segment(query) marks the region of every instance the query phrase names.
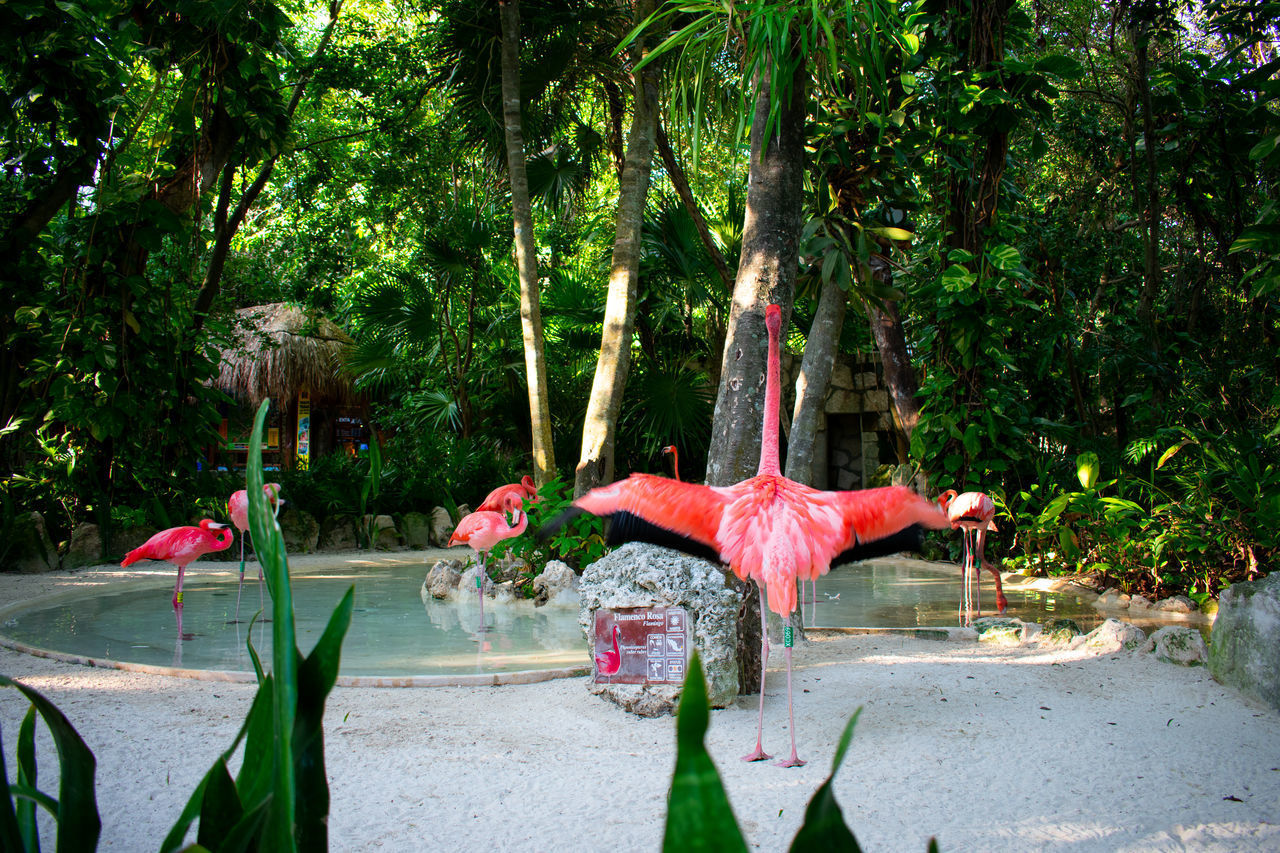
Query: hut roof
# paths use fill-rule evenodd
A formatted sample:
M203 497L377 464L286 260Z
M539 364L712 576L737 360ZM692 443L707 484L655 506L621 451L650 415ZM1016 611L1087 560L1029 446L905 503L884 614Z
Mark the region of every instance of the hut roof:
M220 352L220 371L211 384L222 391L255 407L266 397L282 402L290 400L302 389L309 389L314 399L325 399L341 404L353 404L359 399L350 378L341 368L343 355L353 343L353 339L335 323L316 312L286 303L270 303L238 310L230 344Z

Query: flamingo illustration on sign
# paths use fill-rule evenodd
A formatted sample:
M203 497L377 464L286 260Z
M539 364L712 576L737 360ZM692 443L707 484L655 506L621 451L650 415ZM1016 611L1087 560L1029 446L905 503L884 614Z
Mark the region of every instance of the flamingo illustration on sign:
M621 667L621 653L619 644L620 628L616 623L612 628L611 634L612 642L612 648L595 655L596 670L599 675L612 677L618 673Z
M781 309L773 304L764 312L769 344L761 456L757 476L728 487L712 487L646 474L634 474L626 480L592 490L573 503L576 508L613 519L609 537L653 542L727 563L739 579L753 579L759 588L762 620L767 608L785 618L791 755L780 766L801 766L796 750L791 669L791 616L797 604L797 583L827 574L831 565L903 550L904 532L916 525L938 529L948 527L947 518L938 505L901 486L846 492L820 491L782 476L779 455L780 359ZM769 759L762 747L764 692L763 672L756 748L744 760ZM762 661L767 669L768 651L767 632L762 630Z

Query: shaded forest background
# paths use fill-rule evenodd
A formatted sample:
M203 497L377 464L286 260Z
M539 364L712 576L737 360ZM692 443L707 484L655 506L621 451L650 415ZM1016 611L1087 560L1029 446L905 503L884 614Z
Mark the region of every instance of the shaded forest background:
M344 324L356 341L343 366L375 400L374 420L385 437L380 508L391 511L476 501L492 486L533 470L563 490L574 480L602 364L619 384L597 473L661 469L660 447L678 444L685 479L701 479L719 460L711 442L725 341L739 327L733 299L748 212L753 130L759 164L794 147L799 164L793 260L785 266L791 352L880 352L901 437L898 478L920 474L932 490L982 488L1001 508L996 549L1011 567L1102 572L1131 591L1210 598L1227 583L1268 572L1280 551L1280 214L1274 203L1280 170L1280 2L930 0L824 4L687 2L677 9L605 2L244 2L240 0L11 0L0 5L3 162L1 181L0 439L4 526L36 509L59 542L79 523L164 525L222 511L231 477L197 468L229 402L208 384L238 308L280 300L316 309ZM326 457L306 471L281 472L292 502L322 513L345 508L369 460ZM533 258L517 250L513 216L531 218ZM532 333L520 307L532 294L541 317ZM631 327L604 322L615 294ZM527 378L539 347L546 388ZM527 163L514 181L512 131ZM504 32L519 72L503 63Z

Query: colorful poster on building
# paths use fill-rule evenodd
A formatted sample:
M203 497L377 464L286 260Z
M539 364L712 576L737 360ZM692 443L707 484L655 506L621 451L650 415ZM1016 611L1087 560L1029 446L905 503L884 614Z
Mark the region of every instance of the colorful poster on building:
M297 418L297 469L302 470L308 469L309 464L310 438L310 400L309 391L303 390L299 392Z
M595 612L594 635L595 682L637 684L683 683L690 649L688 615L683 607L653 607L647 608L600 609Z

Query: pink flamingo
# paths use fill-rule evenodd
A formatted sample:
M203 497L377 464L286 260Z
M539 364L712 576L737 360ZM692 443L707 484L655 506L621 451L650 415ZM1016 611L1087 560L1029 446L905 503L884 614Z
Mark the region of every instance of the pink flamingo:
M491 511L500 513L504 511L504 500L507 495L516 495L522 501L527 498L535 504L542 499L537 494L535 483L530 476L524 475L519 483L500 486L490 492L479 506L476 511Z
M129 552L120 565L125 567L144 559L168 561L177 566L178 574L172 603L177 615L179 636L182 632L183 578L187 565L204 554L224 550L229 547L235 536L228 526L208 519L203 519L198 526L180 526L161 531L149 538L145 543Z
M612 649L594 656L598 675L613 676L621 669L621 656L619 644L620 628L615 624L612 630Z
M625 535L726 561L739 579L753 578L760 591L762 622L766 606L786 620L784 648L787 662L788 706L792 755L778 766L798 766L805 763L797 757L792 696L792 614L797 604L797 583L824 575L832 565L902 549L901 539L888 539L917 524L941 530L948 522L940 507L902 486L843 492L819 491L781 475L778 432L781 385L779 359L781 309L771 304L764 313L769 338L762 448L757 476L729 487L710 487L642 473L591 491L574 502L576 507L599 516L612 516ZM770 758L762 749L764 681L763 672L756 749L743 759L750 761ZM762 662L767 669L768 651L767 632L762 625Z
M476 580L479 597L480 613L480 632L485 630L483 610L484 593L483 582L487 579L486 562L488 553L497 542L521 535L527 527L528 517L523 511L523 498L515 492L508 492L501 498L503 511L478 510L461 519L447 544L447 548L460 544L468 544L478 554L478 574ZM513 514L514 524L508 522L508 514Z
M975 562L992 574L995 583L998 612L1003 615L1007 608L1007 600L1003 592L1000 572L985 558L985 540L987 531L996 529L993 519L995 512L995 504L989 496L980 492L968 492L957 495L956 490L947 490L939 498L939 503L948 516L952 528L962 528L964 540L963 590L960 608L963 625L972 624L973 603L976 596L978 616L981 616L980 590L980 571Z
M247 490L240 490L233 493L228 500L228 514L235 528L240 531L240 553L239 582L237 594L236 621L238 622L238 614L245 570L245 539L249 529L248 512L249 503ZM277 483L266 483L263 487L264 492L273 509L273 516L277 517L285 501L279 497L281 486ZM261 564L259 570L260 596L261 605L265 608L265 599L263 593L263 574Z
M668 445L661 450L664 455L668 454L672 457L673 471L673 476L676 481L681 481L679 472L678 461L678 448L674 445Z

